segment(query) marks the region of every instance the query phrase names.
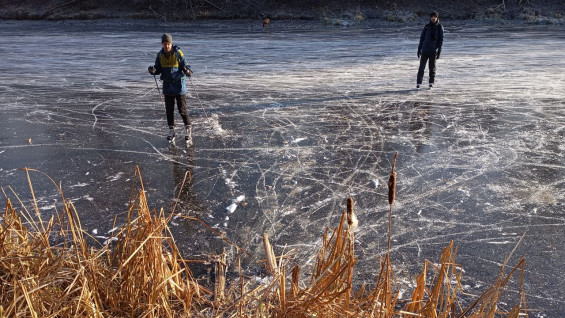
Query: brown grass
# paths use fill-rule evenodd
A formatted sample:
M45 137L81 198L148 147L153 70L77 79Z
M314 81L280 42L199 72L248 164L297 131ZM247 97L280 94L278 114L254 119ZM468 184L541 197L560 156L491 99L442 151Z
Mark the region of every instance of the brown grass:
M82 229L79 217L72 203L65 199L60 187L53 181L62 198L62 209L47 220L43 220L34 198L31 212L13 191L11 193L21 205L22 211L16 211L6 192L2 189L7 200L3 220L0 226L0 318L7 317L510 317L527 316L522 281L525 263L523 259L505 275L506 260L495 283L466 308L462 306L461 268L455 261L457 250L452 241L443 251L438 264L426 261L410 300L400 305L399 294L394 289L393 265L388 252L379 262L379 274L374 287L364 286L358 290L353 290L356 263L353 201L350 199L337 227L325 231L312 274L307 282L300 282L300 267L295 265L287 276L286 255L276 255L267 235L264 236L267 270L271 276L268 283L258 284L246 279L238 259L239 278L229 284L226 280L227 261L225 253L215 258L216 285L209 289L198 283L189 268L190 261L182 257L168 226L173 214L149 209L140 174L136 170L140 188L132 191L126 223L120 228L115 245L96 247L87 245L88 234ZM500 300L509 291L516 291L522 296L520 301L506 309ZM33 191L30 174L36 170L25 169L32 195ZM186 217L190 221L198 222L212 231L202 220ZM518 282L511 280L518 272ZM511 289L510 282L518 286Z

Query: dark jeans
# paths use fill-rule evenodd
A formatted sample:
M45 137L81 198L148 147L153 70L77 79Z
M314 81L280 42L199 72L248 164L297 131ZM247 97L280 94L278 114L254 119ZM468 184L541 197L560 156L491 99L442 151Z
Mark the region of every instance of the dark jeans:
M167 122L169 127L174 126L174 105L176 100L178 110L183 120L185 126L192 125L186 108L186 95L165 95L166 114L167 118Z
M417 76L417 84L422 84L424 73L425 67L428 60L429 60L429 83L434 83L435 76L436 70L436 55L434 54L421 54L420 64Z

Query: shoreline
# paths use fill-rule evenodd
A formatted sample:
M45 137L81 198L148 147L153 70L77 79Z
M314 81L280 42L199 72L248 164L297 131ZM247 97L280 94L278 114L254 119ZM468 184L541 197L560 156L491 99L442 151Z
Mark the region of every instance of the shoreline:
M185 10L178 10L172 13L168 13L161 8L101 7L73 7L74 0L56 6L38 5L29 4L15 5L6 4L0 13L0 21L88 21L109 20L150 21L172 23L183 23L203 21L262 21L262 16L268 18L274 23L282 21L295 21L316 23L325 26L339 26L346 27L367 24L380 24L403 25L420 24L427 19L430 10L439 11L440 21L459 21L469 23L485 23L535 25L565 25L565 5L534 5L503 9L501 6L479 7L471 9L456 5L441 7L430 6L427 10L420 7L384 8L368 7L370 6L352 8L348 7L293 8L266 9L262 14L255 12L261 9L243 13L236 11L204 10L190 14Z

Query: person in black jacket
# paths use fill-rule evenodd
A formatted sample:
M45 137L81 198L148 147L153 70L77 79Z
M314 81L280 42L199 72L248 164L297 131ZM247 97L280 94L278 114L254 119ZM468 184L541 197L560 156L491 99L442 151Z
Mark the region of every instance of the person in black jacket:
M444 36L444 30L442 26L439 22L438 13L433 11L430 15L430 22L424 28L421 34L418 49L417 55L420 60L420 64L417 76L417 88L419 88L422 83L426 64L429 60L429 87L432 88L434 84L436 69L436 60L439 59L442 47Z

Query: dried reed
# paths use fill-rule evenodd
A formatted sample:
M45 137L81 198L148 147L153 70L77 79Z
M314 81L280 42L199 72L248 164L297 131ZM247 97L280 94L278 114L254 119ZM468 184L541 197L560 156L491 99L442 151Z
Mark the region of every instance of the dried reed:
M61 188L54 182L62 198L62 209L47 220L43 220L34 199L33 213L27 209L18 196L11 191L22 207L21 213L17 211L2 188L7 199L3 221L0 225L0 317L273 317L510 317L527 316L522 282L525 265L524 258L505 276L503 267L496 282L466 308L462 306L461 267L454 262L457 251L452 241L444 250L437 265L426 261L410 300L402 307L399 302L399 294L393 288L393 268L388 252L380 262L379 273L375 286L371 289L364 286L357 292L353 292L354 266L357 260L355 249L353 200L349 199L337 227L324 233L309 282L300 282L300 266L294 265L288 287L286 265L281 256L277 257L267 235L263 235L267 269L271 278L266 283L258 284L244 277L238 260L239 284L231 284L226 275L228 261L225 253L215 258L216 281L213 292L195 281L188 266L190 261L182 257L167 225L173 215L149 209L138 168L136 175L141 187L132 192L126 222L117 233L115 245L95 247L87 244L88 235L81 227L79 217L72 203L64 198ZM517 289L521 296L520 302L506 309L500 300L510 288L511 279L519 271L520 275ZM24 169L33 195L30 173L36 170ZM196 221L209 228L203 221L188 217L188 221ZM393 163L392 175L396 176Z

